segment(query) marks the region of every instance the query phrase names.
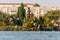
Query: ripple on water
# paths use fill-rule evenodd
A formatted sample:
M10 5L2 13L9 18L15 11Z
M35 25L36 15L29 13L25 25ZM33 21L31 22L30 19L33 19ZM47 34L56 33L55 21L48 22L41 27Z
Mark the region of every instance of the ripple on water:
M53 31L0 31L0 40L59 40L60 38L60 32L58 31L59 32Z

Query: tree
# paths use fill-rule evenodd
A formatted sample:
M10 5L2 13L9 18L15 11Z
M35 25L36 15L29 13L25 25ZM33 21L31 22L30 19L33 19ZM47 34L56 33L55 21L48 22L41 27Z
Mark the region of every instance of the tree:
M34 7L40 7L40 5L36 3L35 5L34 3Z
M23 22L25 18L25 11L23 3L21 3L21 6L19 6L17 14L18 15L18 19L19 17L21 21L23 24Z
M21 3L21 6L19 6L17 14L18 14L18 17L21 17L23 20L25 17L25 11L23 3Z
M54 26L55 28L54 24L52 24L58 21L56 20L58 20L60 16L59 17L60 11L58 10L50 10L52 11L48 11L44 16L43 15L44 21L43 25L46 25L46 30L54 30ZM53 23L52 23L52 22L53 22Z
M15 17L16 19L17 17L17 15L15 14L10 15L11 18Z
M4 31L6 28L6 24L3 19L0 19L0 31Z
M51 10L53 11L48 11L46 15L47 16L52 20L52 19L57 20L59 18L60 12L59 10Z
M28 13L27 17L30 18L30 7L28 7Z
M32 12L30 15L33 19L34 15Z
M0 13L0 18L4 18L5 16L5 14L1 12Z
M43 25L44 21L45 21L43 17L40 17L39 20L40 28L41 32L43 29Z

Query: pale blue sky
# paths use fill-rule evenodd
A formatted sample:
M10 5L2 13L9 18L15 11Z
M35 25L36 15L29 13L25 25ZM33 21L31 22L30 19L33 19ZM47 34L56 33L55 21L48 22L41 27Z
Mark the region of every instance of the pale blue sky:
M60 6L60 0L0 0L0 3L22 3L20 2L27 3L37 3L41 5L42 6Z

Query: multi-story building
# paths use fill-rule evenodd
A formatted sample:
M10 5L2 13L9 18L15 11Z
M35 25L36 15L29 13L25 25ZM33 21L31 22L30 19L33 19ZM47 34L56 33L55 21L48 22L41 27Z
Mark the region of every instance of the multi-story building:
M46 7L48 6L44 7L35 7L34 4L30 4L28 3L23 5L26 7L24 7L26 11L26 16L28 13L28 6L30 9L30 14L33 13L34 17L40 18L39 17L39 16L43 16L47 11L56 10L60 10L60 7ZM18 7L21 5L18 3L0 3L0 11L7 14L11 15L12 14L16 14L18 10Z
M18 7L21 5L18 3L0 3L0 11L1 11L4 13L12 15L10 14L16 14L18 10ZM29 7L33 5L31 4L24 4L24 6L25 6ZM26 7L25 8L26 10Z

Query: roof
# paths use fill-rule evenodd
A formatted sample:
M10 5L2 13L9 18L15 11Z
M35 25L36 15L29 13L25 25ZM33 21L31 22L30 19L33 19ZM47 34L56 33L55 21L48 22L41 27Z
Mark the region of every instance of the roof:
M20 3L0 3L0 5L20 5ZM27 3L25 4L23 5L32 5L34 4Z

